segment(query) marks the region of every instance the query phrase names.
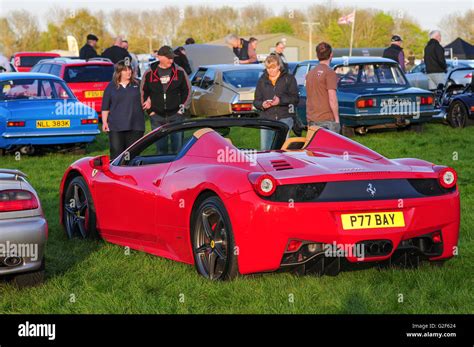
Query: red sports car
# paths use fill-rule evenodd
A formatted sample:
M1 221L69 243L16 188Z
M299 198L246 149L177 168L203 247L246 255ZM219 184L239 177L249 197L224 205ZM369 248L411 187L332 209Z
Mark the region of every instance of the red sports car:
M61 220L68 237L94 238L101 237L110 242L189 264L194 264L200 274L213 280L233 279L236 275L290 269L300 272L333 275L346 268L359 267L369 264L415 266L422 260L439 263L454 256L458 240L460 217L460 203L456 171L418 159L389 159L349 139L321 128L311 127L305 138L286 138L289 128L283 123L269 120L240 118L236 119L222 118L193 120L165 125L143 137L112 162L105 156L83 158L70 166L62 179L60 191ZM272 150L249 150L250 137L257 138L262 129L273 134Z

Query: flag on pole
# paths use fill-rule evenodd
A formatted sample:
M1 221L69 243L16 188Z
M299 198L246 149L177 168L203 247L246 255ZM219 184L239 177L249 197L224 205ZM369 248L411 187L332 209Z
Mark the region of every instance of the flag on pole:
M343 25L353 23L355 19L355 11L353 11L353 12L347 15L343 16L338 19L338 24L342 24Z

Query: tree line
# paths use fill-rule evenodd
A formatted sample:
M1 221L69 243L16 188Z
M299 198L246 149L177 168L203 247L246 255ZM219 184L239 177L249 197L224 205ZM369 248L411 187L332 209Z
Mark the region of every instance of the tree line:
M324 40L331 43L336 48L348 47L351 33L351 25L338 25L338 18L351 12L352 8L335 7L329 2L325 4L313 5L306 8L288 8L276 13L262 5L251 5L237 9L228 6L214 7L199 5L182 8L175 6L165 6L160 9L150 10L130 10L118 9L110 12L94 11L87 9L69 10L57 7L50 8L46 21L46 27L42 30L37 15L26 10L12 11L0 18L0 52L8 56L17 51L47 51L56 49L67 50L67 34L75 37L80 48L85 41L87 34L92 33L99 37L98 48L99 53L111 45L115 36L121 35L129 41L130 50L136 53L148 53L164 44L182 45L187 37L193 37L197 43L204 43L219 39L230 33L235 33L243 37L272 33L284 33L293 35L304 40L308 39L308 27L301 23L310 21L320 23L313 28L313 43ZM386 47L393 33L403 36L406 53L421 58L428 33L405 11L390 13L368 8L357 10L354 38L354 47ZM446 15L442 22L442 30L446 30L452 37L460 36L470 42L474 41L474 30L472 20L474 10L465 13Z

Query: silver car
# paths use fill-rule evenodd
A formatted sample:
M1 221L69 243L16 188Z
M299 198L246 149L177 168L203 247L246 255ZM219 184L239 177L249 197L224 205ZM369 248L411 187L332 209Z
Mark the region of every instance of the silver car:
M410 71L406 73L406 77L412 86L428 90L430 85L430 80L426 73L426 68L423 62L418 65L414 67ZM467 60L447 59L446 61L448 68L448 73L455 69L460 68L469 67L474 68L474 60ZM453 83L466 86L470 83L471 79L470 75L466 73L456 73L452 75Z
M37 193L28 182L25 174L17 170L0 169L0 278L9 280L21 287L34 285L42 282L44 278L44 252L48 234L48 226Z
M260 64L248 64L244 65L226 64L210 65L201 66L190 78L192 86L191 105L190 111L192 116L204 116L208 117L234 115L255 115L257 112L253 105L255 91L258 80L264 71L264 67Z

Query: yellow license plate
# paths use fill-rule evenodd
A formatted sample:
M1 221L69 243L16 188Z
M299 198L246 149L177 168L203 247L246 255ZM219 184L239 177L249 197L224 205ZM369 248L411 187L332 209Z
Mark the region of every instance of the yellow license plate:
M344 230L359 229L385 228L400 227L404 227L405 225L404 217L403 212L399 211L395 212L366 213L348 214L342 214L341 217L342 225Z
M85 94L85 98L96 98L103 97L103 91L85 91L84 96Z
M70 126L70 120L39 120L37 121L36 122L36 127L39 128L69 128Z

